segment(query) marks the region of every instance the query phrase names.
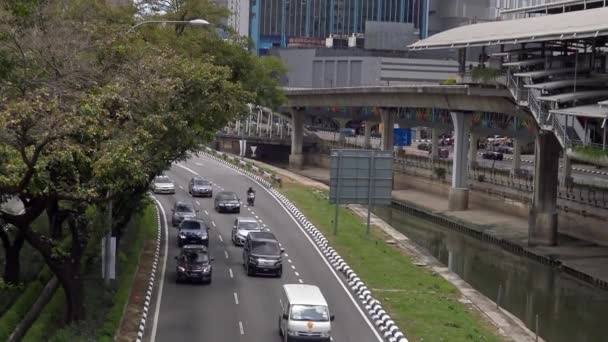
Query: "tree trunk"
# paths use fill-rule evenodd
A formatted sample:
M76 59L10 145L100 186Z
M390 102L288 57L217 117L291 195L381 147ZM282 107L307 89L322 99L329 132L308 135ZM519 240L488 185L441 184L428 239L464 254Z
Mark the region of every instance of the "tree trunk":
M66 318L66 322L67 324L80 321L85 318L84 295L84 285L80 270L80 263L79 263L68 268L66 267L59 278L59 280L63 288L65 294L67 307Z
M10 283L15 284L19 283L20 279L20 251L23 246L24 242L24 238L22 234L18 234L13 243L8 246L4 246L5 252L5 264L3 278L6 283Z

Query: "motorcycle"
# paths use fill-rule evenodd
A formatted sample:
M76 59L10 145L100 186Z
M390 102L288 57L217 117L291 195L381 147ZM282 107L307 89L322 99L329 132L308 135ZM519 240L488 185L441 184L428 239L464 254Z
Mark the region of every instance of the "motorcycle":
M254 206L255 197L255 193L248 193L247 196L247 202L249 206Z

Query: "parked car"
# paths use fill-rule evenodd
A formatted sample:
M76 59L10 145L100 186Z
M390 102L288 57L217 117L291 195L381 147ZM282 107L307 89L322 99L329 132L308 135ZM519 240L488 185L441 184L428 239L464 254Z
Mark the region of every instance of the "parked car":
M173 213L172 218L172 224L174 227L179 225L184 219L192 219L196 218L197 212L198 210L195 209L193 204L188 202L180 201L176 201L172 210Z
M259 223L255 218L251 217L238 217L234 222L234 224L231 235L231 240L235 246L243 246L249 233L263 230Z
M174 257L177 261L176 272L177 273L176 282L189 281L195 281L207 283L212 283L212 266L211 264L214 258L209 256L207 247L200 245L186 245L182 247L179 256Z
M482 153L482 158L492 160L503 160L504 158L503 154L499 152L491 151L486 151Z
M201 220L188 218L183 220L179 225L178 236L178 246L191 245L197 244L209 247L209 233L208 235L209 227L205 222Z
M152 183L152 189L153 193L158 194L175 194L175 187L174 183L169 177L164 175L160 175L155 177Z
M426 151L431 151L431 144L427 143L419 143L417 146L418 151L419 150Z
M278 277L282 277L282 253L285 251L280 246L274 234L270 232L252 232L247 235L243 250L243 264L248 275L250 276L261 273L266 274L272 274Z
M188 189L189 193L192 197L202 196L203 197L213 197L213 189L210 181L201 177L194 177L190 180Z
M219 193L215 196L214 207L216 211L220 213L223 212L231 212L240 213L240 201L236 193L224 191Z

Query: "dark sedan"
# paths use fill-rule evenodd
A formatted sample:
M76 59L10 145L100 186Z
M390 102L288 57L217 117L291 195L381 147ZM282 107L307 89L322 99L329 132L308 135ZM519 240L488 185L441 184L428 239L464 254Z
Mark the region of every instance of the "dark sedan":
M178 246L188 245L195 244L203 245L209 247L209 236L208 232L209 228L203 221L194 219L185 219L179 224L178 239Z
M183 220L188 218L192 219L196 218L198 212L191 203L180 201L176 201L172 210L172 224L174 227L179 225Z
M175 257L177 261L176 272L177 273L176 282L189 281L194 281L206 283L211 283L212 279L212 267L211 263L214 259L208 255L208 250L205 246L197 245L186 245L181 250L180 255Z
M492 151L487 151L482 153L482 158L492 160L503 160L504 158L503 154L498 152Z
M215 210L220 213L223 212L227 212L240 213L240 201L236 193L232 192L221 192L216 195L214 203Z

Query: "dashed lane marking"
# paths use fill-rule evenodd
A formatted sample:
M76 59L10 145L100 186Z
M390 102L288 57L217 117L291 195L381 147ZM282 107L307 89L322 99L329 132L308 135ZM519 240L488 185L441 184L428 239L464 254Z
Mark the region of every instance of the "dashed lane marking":
M229 255L227 251L225 250L224 249L225 258L228 259L229 257Z
M207 210L204 210L205 215L209 216L209 214Z
M302 279L298 279L299 283L303 283L303 280Z
M216 227L216 225L214 221L212 221L213 228L214 227ZM220 237L221 237L221 236L220 235Z
M179 164L174 164L177 166L188 171L197 176L198 176L198 173L187 167L183 165Z
M242 321L240 321L238 322L239 326L240 334L243 335L244 335L244 329Z
M296 269L295 265L291 265L291 267L294 271Z
M197 162L195 162L195 165L199 166L203 166L204 164Z
M297 277L301 276L300 275L297 271L295 272L294 272Z
M223 242L223 239L221 235L217 236L219 237L220 242Z
M234 278L233 272L231 268L229 268L229 274L230 278Z
M292 263L292 260L290 259L287 260L289 261L287 262Z
M181 185L179 185L179 188L182 190L184 190L184 187Z
M234 294L234 298L236 306L237 305L239 304L238 295L235 291Z
M199 201L195 201L196 204L200 206L201 205Z

